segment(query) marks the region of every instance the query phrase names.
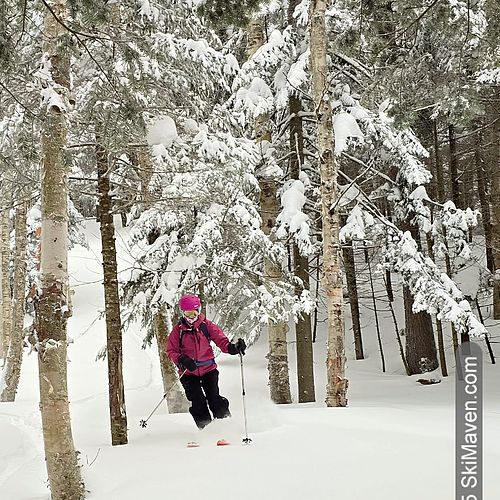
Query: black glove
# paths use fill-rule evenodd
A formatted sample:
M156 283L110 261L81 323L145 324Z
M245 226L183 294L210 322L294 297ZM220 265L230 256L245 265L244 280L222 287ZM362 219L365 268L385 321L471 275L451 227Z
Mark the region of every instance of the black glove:
M178 365L181 370L187 369L189 371L193 372L196 370L197 366L194 360L188 356L184 354L183 354L179 356L178 361Z
M230 343L228 347L228 353L232 355L240 354L244 355L245 353L246 347L247 347L245 342L242 338L238 338L237 342L235 343Z

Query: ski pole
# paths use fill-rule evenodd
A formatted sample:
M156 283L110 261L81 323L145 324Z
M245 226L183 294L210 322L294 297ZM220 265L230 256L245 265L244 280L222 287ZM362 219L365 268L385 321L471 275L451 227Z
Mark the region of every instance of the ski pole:
M241 352L239 354L240 358L241 380L242 390L243 412L244 416L245 438L244 437L242 441L244 444L248 444L252 442L251 438L248 437L247 420L245 397L246 393L245 392L244 375L243 362L243 356Z
M145 420L140 420L140 425L143 429L147 427L147 423L148 421L156 411L162 403L164 399L165 399L175 386L177 383L177 379L172 385L164 394L162 398L150 414ZM179 381L181 379L183 375L187 372L187 369L184 369L184 370L179 377Z

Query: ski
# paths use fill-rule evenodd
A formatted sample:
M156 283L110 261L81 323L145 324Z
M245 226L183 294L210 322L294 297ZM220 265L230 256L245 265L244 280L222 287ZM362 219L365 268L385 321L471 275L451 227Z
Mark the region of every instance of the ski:
M186 445L187 448L195 448L200 447L200 443L199 443L195 441L188 441ZM226 446L230 445L230 442L224 439L219 439L216 443L217 446Z

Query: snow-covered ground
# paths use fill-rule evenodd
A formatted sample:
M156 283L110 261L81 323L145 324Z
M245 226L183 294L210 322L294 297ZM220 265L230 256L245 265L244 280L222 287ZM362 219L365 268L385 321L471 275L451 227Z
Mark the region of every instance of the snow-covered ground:
M74 341L69 348L68 374L73 432L77 449L81 452L82 471L90 500L182 500L200 497L206 500L247 499L300 500L304 499L371 500L447 500L454 496L454 372L440 384L426 386L416 383L417 377L406 377L399 359L390 314L383 312L382 331L387 367L386 374L381 372L373 317L367 308L362 310L366 359L358 362L348 355L349 408L325 408L325 332L320 329L315 347L317 403L278 406L269 403L265 354L267 350L265 336L249 349L244 359L249 436L254 441L246 447L241 441L244 436L239 358L226 355L218 357L221 392L230 400L233 417L214 423L202 432L197 431L189 414L169 415L163 405L151 419L146 429L139 427L139 421L147 416L161 398L163 392L156 350L141 350L143 334L138 326L127 331L124 337L124 365L129 436L129 445L117 447L110 446L106 362L94 360L105 343L104 321L98 318L103 306L98 225L87 223L90 251L79 246L71 251L70 270L74 296L74 314L68 325L69 335ZM25 356L16 403L0 403L0 499L5 500L46 500L50 498L45 467L38 400L37 357ZM484 499L500 498L500 371L485 355L484 464ZM292 389L296 394L293 349L289 349ZM121 267L126 268L128 257L119 233L117 241L121 246ZM231 447L216 447L215 443L221 436L231 441ZM194 438L202 444L198 449L187 449L184 444Z

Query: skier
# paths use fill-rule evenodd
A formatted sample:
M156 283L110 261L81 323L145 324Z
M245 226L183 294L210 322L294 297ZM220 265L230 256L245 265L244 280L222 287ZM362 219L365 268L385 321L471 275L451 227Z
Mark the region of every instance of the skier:
M246 345L243 339L239 338L235 343L230 342L222 330L214 323L208 320L201 312L201 302L199 296L192 294L181 296L179 303L181 319L174 327L168 338L166 348L169 359L178 367L180 375L187 370L180 379L187 398L191 403L190 412L198 428L202 429L212 421L212 416L217 419L231 416L227 399L219 394L218 380L219 374L210 341L212 341L224 352L232 355L245 354Z

